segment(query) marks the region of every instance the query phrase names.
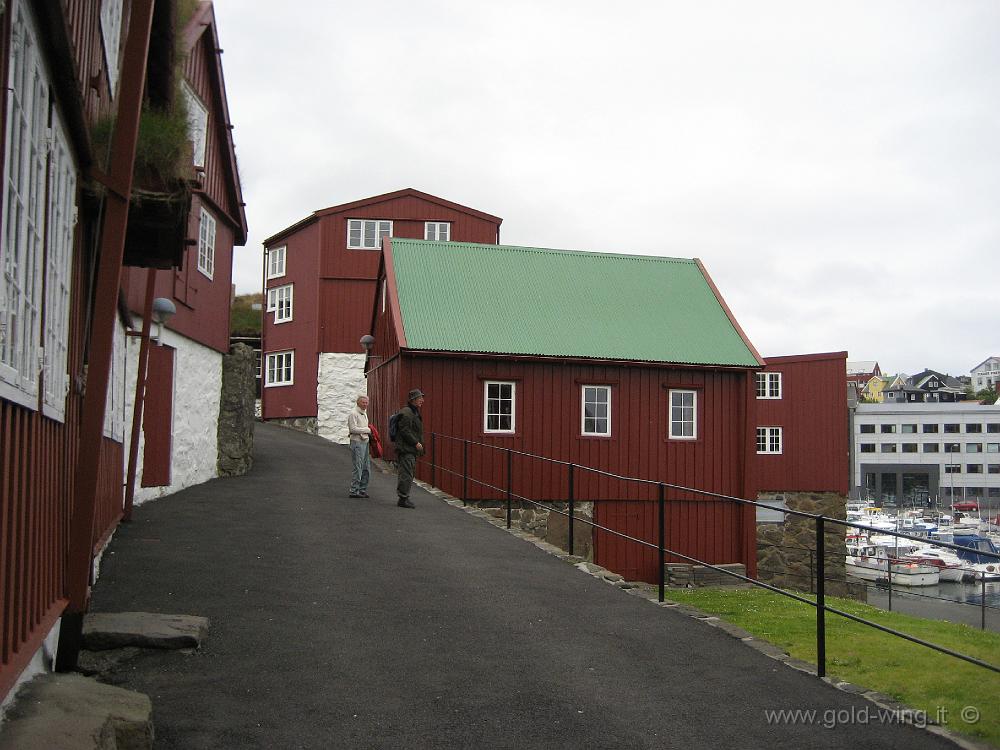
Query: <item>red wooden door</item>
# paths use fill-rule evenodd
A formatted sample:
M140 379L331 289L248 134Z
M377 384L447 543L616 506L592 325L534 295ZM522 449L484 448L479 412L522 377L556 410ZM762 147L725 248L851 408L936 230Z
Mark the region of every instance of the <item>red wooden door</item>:
M167 346L150 346L143 416L144 451L141 487L165 486L171 483L171 471L175 350Z

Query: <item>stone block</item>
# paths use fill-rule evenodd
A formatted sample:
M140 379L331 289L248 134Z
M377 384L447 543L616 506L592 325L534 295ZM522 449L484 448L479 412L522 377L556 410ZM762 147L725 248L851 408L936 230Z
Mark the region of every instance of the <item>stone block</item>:
M96 651L127 647L170 649L197 648L207 633L209 623L207 618L187 615L171 615L141 612L126 612L122 613L90 613L84 617L83 642L86 649Z
M0 735L0 750L144 750L153 746L152 706L148 697L139 693L103 684L92 679L72 674L47 674L39 677L28 683L18 694L8 713Z
M588 522L592 522L593 518L586 514L574 515L574 545L573 554L588 560L593 560L593 527L588 523L580 522L581 519ZM544 537L549 543L568 551L568 517L557 513L549 513Z

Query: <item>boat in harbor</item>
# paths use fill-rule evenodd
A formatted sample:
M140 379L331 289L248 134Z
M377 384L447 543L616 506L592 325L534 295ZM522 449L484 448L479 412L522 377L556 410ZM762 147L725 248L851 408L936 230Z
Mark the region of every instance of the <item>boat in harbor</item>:
M940 582L940 570L938 566L910 561L889 555L884 545L871 543L851 544L847 545L846 570L847 574L863 580L889 583L900 586L912 587L933 586Z
M964 548L955 551L966 567L972 570L976 581L1000 581L1000 550L989 537L979 534L955 531L953 535L953 543Z
M915 549L901 556L900 560L926 565L938 567L940 582L958 582L974 580L974 570L965 567L964 561L950 549L933 546L928 546Z

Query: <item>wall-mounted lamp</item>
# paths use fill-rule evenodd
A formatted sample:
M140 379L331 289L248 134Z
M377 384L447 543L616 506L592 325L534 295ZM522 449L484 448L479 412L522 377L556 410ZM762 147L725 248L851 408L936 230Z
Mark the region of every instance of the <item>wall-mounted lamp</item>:
M176 312L176 308L174 304L170 299L164 298L154 298L152 305L152 309L151 318L153 322L157 323L158 329L155 339L158 345L160 344L160 338L162 334L163 326Z
M375 337L369 334L363 335L360 340L360 344L361 344L366 353L370 354L372 348L375 342Z

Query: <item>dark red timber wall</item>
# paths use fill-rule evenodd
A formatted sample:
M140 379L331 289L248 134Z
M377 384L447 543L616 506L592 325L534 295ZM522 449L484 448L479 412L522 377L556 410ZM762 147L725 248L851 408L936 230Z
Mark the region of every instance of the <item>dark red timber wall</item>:
M142 414L144 445L141 487L166 486L171 483L173 409L175 349L164 345L154 345L149 348L148 372L146 389L148 393L165 394L163 398L147 400Z
M847 496L850 480L849 437L847 398L845 379L847 351L793 356L768 357L764 372L780 372L782 376L782 399L752 399L755 426L781 426L783 433L783 453L776 455L757 455L755 448L752 480L755 490L762 492L835 492Z
M410 387L420 387L427 395L423 410L428 453L417 474L455 496L475 500L503 499L507 485L507 449L574 463L574 498L579 501L596 501L596 522L655 544L657 486L626 482L585 471L582 467L737 496L745 496L748 435L747 400L752 373L742 370L714 370L513 358L500 359L472 356L404 355L384 367L376 367L369 379L375 423L384 430L389 414L403 402ZM755 564L754 513L742 506L673 490L667 492L666 547L712 563L744 562L752 572ZM512 455L513 492L535 500L565 500L568 496L568 468L561 464ZM595 561L633 579L657 581L657 554L600 531L595 538ZM516 382L515 433L507 437L483 432L484 387L488 379ZM610 385L612 390L612 437L581 436L581 390L583 385ZM698 393L698 439L691 441L668 440L670 388L693 389ZM461 440L430 439L431 432L470 440L468 450ZM432 449L434 462L444 468L432 473L430 466ZM474 481L462 482L463 466Z

